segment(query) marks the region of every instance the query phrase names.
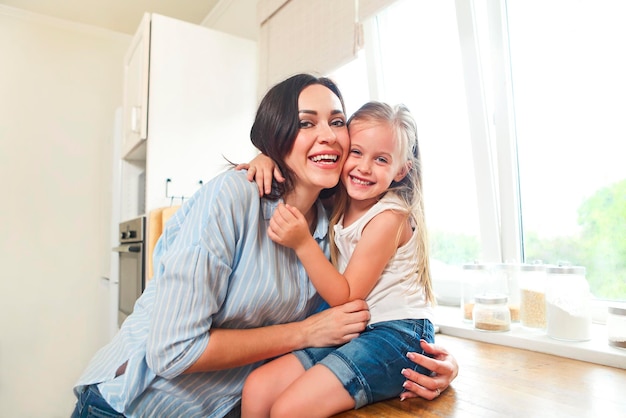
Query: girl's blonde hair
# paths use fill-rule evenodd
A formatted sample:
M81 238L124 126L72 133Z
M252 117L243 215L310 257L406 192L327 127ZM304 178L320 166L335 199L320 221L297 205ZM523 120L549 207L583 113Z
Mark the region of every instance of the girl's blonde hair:
M385 103L373 101L365 104L352 115L348 121L348 126L355 122L362 122L387 124L391 126L400 149L400 154L405 156L408 170L406 175L401 181L392 183L388 190L393 190L405 203L407 211L407 216L411 216L418 242L416 254L418 265L416 273L418 280L416 285L424 288L426 299L434 306L435 300L430 274L428 234L426 227L422 186L421 159L418 143L416 122L407 107L401 104L393 107ZM336 225L345 211L349 197L343 186L340 182L339 191L335 196L334 208L330 221L331 225L329 229L332 261L336 265L338 253L335 243L334 225Z

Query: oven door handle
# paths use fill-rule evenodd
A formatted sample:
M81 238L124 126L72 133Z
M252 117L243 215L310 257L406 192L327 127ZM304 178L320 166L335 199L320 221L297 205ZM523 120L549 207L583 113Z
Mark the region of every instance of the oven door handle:
M142 250L142 246L139 244L124 244L117 247L114 247L113 250L114 252L125 253L140 253Z

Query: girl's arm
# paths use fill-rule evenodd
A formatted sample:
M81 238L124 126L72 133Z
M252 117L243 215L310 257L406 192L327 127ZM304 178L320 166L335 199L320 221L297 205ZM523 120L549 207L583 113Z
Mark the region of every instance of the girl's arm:
M319 293L332 307L356 299L365 299L380 277L385 267L400 245L408 240L407 219L405 214L387 210L376 216L367 224L343 274L339 273L326 257L311 235L305 217L294 207L280 203L270 222L268 233L273 241L294 249ZM397 234L402 229L402 235Z
M271 193L272 183L272 179L273 179L280 183L284 182L284 178L281 172L272 159L264 154L260 154L248 163L239 164L235 166L235 170L247 169L247 178L250 182L255 181L259 189L259 193L261 197L265 194Z
M299 322L249 329L221 329L213 319L224 305L229 294L229 279L236 259L237 241L244 233L232 232L248 220L257 223L258 199L254 198L256 191L241 176L231 173L216 178L187 202L168 223L155 249L155 278L146 290L147 295L138 300L136 306L139 314L149 316L148 335L145 347L146 363L155 374L170 379L184 373L217 370L249 364L308 346L329 346L344 343L357 336L364 328L369 316L365 302L359 301L323 312ZM256 234L249 234L247 239L256 241ZM210 237L210 243L205 242L205 237ZM243 297L235 293L232 297Z

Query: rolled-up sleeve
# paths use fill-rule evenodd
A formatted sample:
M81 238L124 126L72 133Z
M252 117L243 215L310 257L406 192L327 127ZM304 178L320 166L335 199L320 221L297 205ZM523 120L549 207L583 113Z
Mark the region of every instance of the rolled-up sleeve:
M214 315L221 307L227 295L229 281L237 252L238 226L234 223L243 221L240 216L247 210L235 186L221 181L211 183L178 211L168 223L155 251L155 278L156 294L146 351L146 363L156 374L165 378L172 378L179 375L196 362L207 346Z

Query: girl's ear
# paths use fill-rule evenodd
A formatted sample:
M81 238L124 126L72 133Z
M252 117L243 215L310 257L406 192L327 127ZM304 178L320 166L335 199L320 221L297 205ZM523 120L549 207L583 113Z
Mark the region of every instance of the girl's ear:
M394 178L395 183L396 182L400 182L407 174L411 168L412 167L412 163L413 162L409 161L403 165Z

